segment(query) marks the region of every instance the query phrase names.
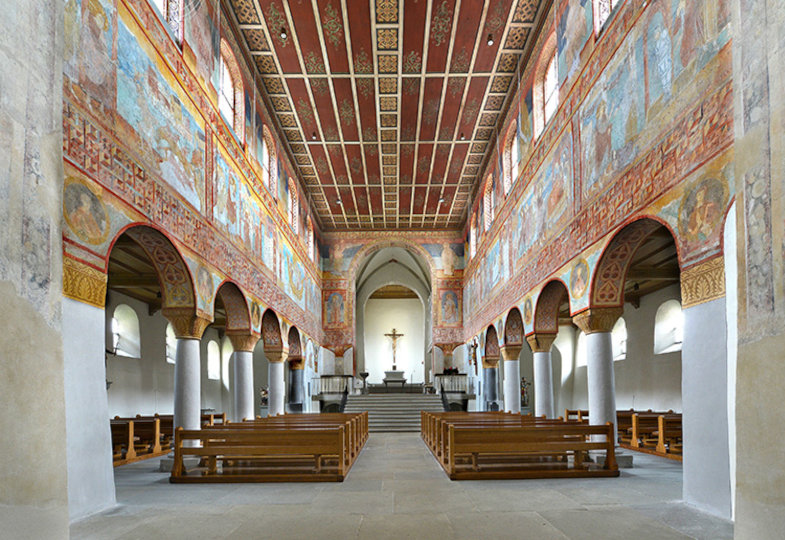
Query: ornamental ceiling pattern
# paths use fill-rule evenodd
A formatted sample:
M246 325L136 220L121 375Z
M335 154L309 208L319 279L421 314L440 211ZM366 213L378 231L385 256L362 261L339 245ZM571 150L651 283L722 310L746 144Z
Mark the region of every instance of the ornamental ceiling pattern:
M274 0L229 0L232 16L258 72L258 84L276 115L281 136L288 144L323 230L462 228L482 164L492 152L494 136L515 88L521 60L526 57L550 0Z

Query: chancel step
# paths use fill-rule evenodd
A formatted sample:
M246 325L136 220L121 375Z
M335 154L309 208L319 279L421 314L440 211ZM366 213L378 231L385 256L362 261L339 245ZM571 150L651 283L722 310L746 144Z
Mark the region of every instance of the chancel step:
M345 412L357 412L368 411L369 432L420 432L420 411L438 412L443 411L441 398L436 395L392 393L390 394L349 395L346 403Z

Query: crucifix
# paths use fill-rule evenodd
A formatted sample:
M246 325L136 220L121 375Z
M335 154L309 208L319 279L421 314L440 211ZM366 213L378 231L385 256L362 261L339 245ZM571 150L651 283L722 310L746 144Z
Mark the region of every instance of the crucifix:
M392 340L393 363L392 367L393 371L397 371L396 362L396 352L397 340L405 335L401 333L397 333L395 328L393 328L391 333L384 334Z

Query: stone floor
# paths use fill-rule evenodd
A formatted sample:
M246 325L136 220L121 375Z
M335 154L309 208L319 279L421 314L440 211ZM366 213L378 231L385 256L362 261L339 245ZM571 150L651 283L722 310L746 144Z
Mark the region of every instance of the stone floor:
M122 467L115 470L118 507L71 525L71 537L76 539L225 538L248 539L337 539L350 538L473 539L676 539L693 538L719 540L733 537L732 524L700 512L681 503L681 463L636 453L636 468L622 471L622 477L606 479L564 479L450 482L417 434L373 434L344 483L169 485L167 474L157 473L158 459Z

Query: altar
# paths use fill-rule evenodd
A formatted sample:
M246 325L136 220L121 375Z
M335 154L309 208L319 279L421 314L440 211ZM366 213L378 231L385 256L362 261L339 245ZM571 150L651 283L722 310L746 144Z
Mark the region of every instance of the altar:
M384 385L386 390L389 391L389 384L400 384L402 392L406 384L406 379L403 371L394 370L392 371L385 371L385 376L383 380Z

